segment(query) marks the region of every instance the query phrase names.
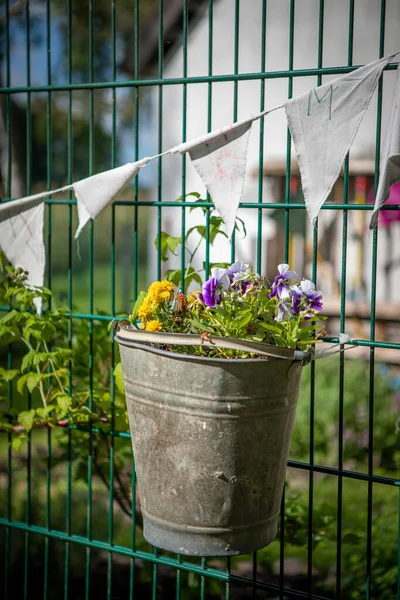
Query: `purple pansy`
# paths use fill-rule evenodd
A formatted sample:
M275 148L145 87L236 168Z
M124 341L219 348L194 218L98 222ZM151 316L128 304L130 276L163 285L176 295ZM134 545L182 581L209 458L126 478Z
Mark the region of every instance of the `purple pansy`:
M203 303L207 306L212 307L221 302L221 296L218 292L219 288L219 283L216 278L212 277L203 284L202 288L202 292L197 295Z
M216 267L211 270L211 278L204 283L202 287L202 292L197 295L206 306L213 307L221 302L221 295L220 293L222 289L227 289L230 282L226 269Z
M292 286L291 290L292 300L292 311L293 315L298 316L300 310L301 302L302 298L304 297L302 292L295 286Z
M290 270L288 264L279 264L278 267L279 275L276 276L272 286L272 290L268 297L270 298L276 297L279 300L286 300L290 298L290 292L289 287L287 284L289 280L298 280L299 278L298 274L294 271Z

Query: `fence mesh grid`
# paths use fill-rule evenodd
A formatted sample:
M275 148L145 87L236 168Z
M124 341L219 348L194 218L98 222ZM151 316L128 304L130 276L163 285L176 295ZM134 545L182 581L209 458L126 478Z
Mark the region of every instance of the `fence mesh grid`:
M93 439L104 434L94 427L90 431L87 472L85 533L76 534L72 506L76 487L72 470L74 436L79 434L79 426L69 426L68 459L63 483L53 481L51 469L54 447L52 430L46 431L45 456L38 456L34 444L43 445L43 438L31 433L22 465L26 473L24 515L16 520L13 515L13 503L18 490L14 487L15 454L9 445L1 447L6 479L0 522L4 547L2 593L5 599L15 598L15 583L10 576L10 553L17 535L23 536L23 551L19 562L21 597L56 597L51 585L51 555L55 543L62 544L64 556L63 581L59 583L56 596L66 598L93 598L94 552L107 556L102 597L167 598L159 588L165 568L174 573L173 595L177 598L238 598L250 589L254 598L342 598L342 540L343 490L348 485L367 486L366 506L365 598L373 598L372 560L374 507L374 490L381 485L391 492L400 484L396 478L376 473L373 454L376 401L375 392L376 348L399 350L400 344L387 340L376 340L377 265L379 230L373 230L366 252L370 252L369 335L358 343L370 353L365 362L365 375L369 380L367 463L364 471L351 469L344 461L344 440L345 356L340 356L338 389L337 466L316 463L314 419L318 394L315 384L316 366L312 363L309 405L308 461L289 460L288 476L295 479L298 473L306 474L308 491L306 558L306 585L298 589L285 574L287 535L283 526L274 544L279 548L277 575L269 580L259 575L258 552L248 559L249 568L244 574L232 559L191 559L170 554L156 548L138 549L135 516L135 476L132 456L132 496L131 545L117 545L114 540L115 504L112 485L108 495L107 519L103 524L104 538L94 537ZM238 117L239 87L242 82L252 81L259 84L259 110L266 109L265 84L277 78L287 82L287 98L292 97L295 78L309 77L319 86L324 75L338 75L350 72L360 65L353 65L353 44L356 21L355 0L346 2L348 34L347 63L324 67L324 36L328 35L324 0L316 1L314 10L318 12L318 57L316 69L295 69L295 11L302 9L298 2L287 0L289 60L286 70L268 71L266 28L269 16L267 0L262 0L261 51L258 72L242 73L239 68L241 11L247 10L244 0L233 0L235 38L231 74L213 74L213 23L216 1L204 2L209 34L204 41L204 51L208 53L208 74L188 77L188 44L191 1L181 0L180 25L182 47L182 76L164 77L164 19L167 0L158 0L157 73L149 78L140 74L141 0L132 0L131 23L134 62L132 79L120 79L117 69L117 2L110 1L108 7L111 66L108 80L96 80L94 43L96 39L95 1L86 0L88 35L87 78L83 81L74 81L72 60L74 39L74 1L64 2L64 24L66 29L67 81L58 81L51 58L55 51L55 35L52 26L54 2L43 2L46 52L41 68L47 73L47 83L32 84L32 21L37 3L28 0L22 3L3 0L1 19L3 30L3 86L0 90L5 102L6 144L8 155L5 201L12 200L12 102L15 97L22 98L25 133L27 194L32 193L33 161L32 101L39 96L45 108L46 187L51 190L56 141L54 132L53 97L61 93L66 108L64 125L67 144L67 183L72 183L74 176L74 153L73 132L77 116L73 110L75 94L85 94L88 112L88 175L95 173L96 90L108 90L110 139L109 168L117 166L118 92L129 89L133 103L133 120L139 124L142 92L151 88L157 109L157 153L166 150L163 143L164 93L169 86L180 86L182 93L181 140L187 140L187 107L189 86L207 85L208 118L204 129L212 130L214 84L232 85L233 111L226 119L236 121ZM80 289L74 275L76 267L74 234L76 201L71 194L55 199L46 199L46 231L47 287L54 288L53 252L59 241L54 238L52 224L56 211L61 211L68 242L65 248L67 281L67 304L72 314L69 328L71 341L77 321L89 321L89 343L88 366L92 369L97 323L112 320L118 309L116 227L119 211L129 211L129 235L132 242L132 297L136 298L140 289L140 259L146 239L141 230L141 214L151 214L159 239L163 228L163 210L174 211L180 220L182 242L186 233L190 202L164 197L162 183L163 161L159 158L156 171L157 185L156 200L141 199L138 179L133 184L134 199L119 199L112 204L109 238L101 241L110 248L107 276L109 283L109 315L96 312L95 222L89 224L87 252L88 274L88 301L86 310L75 308L75 298ZM316 480L324 476L336 481L336 564L331 566L335 581L333 596L314 591L314 488ZM265 248L263 244L263 210L276 209L282 216L283 246L279 262L289 262L291 254L292 219L296 212L305 210L305 206L291 197L291 140L288 132L283 197L277 202L265 202L263 197L264 125L261 119L259 134L258 198L240 205L247 212L257 214L257 240L254 264L258 272L263 270ZM326 203L322 211L331 210L341 217L340 282L340 332L346 327L346 293L348 261L349 216L357 211L369 217L372 205L354 203L349 193L350 181L348 157L344 166L342 199ZM24 46L26 83L18 85L12 75L12 46L10 32L14 7L23 4L19 45ZM45 495L45 514L38 517L32 509L32 467L36 460L44 460L46 466L40 485ZM71 571L77 547L84 548L85 580L79 592L71 588ZM52 491L62 484L64 492L64 529L53 529ZM374 185L376 190L378 174L383 85L381 80L377 93ZM115 443L121 439L130 440L130 434L112 428L108 435L110 481L115 480ZM311 233L311 277L316 282L320 264L318 226ZM118 557L131 561L123 596L116 595ZM378 58L385 54L386 1L377 0L380 10ZM210 264L210 211L213 206L208 196L199 206L206 208L207 245L205 251L206 273ZM31 563L30 546L38 535L44 538L43 554ZM137 565L148 566L148 586L137 591ZM132 160L141 159L138 126L131 144ZM161 279L164 270L159 243L154 276ZM33 590L31 581L38 564L42 586ZM117 349L110 340L111 370L115 367ZM235 235L232 241L231 260L237 258ZM186 178L182 176L181 197L187 195ZM187 257L181 252L180 267L184 273ZM6 366L13 366L13 353L10 347ZM281 523L285 520L285 493L281 508ZM186 172L186 156L182 155L182 175ZM384 75L397 67L395 62L386 68ZM111 399L116 391L111 377ZM338 341L327 335L325 342Z

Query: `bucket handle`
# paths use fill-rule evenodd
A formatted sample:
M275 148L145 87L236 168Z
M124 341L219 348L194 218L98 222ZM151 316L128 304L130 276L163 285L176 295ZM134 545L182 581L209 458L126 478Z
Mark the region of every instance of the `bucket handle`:
M151 343L168 345L189 346L198 345L209 347L216 347L255 353L262 355L294 361L301 361L303 365L308 364L313 359L313 351L306 352L297 350L290 348L271 345L263 343L250 341L227 337L211 336L205 333L199 335L193 334L168 333L160 332L150 332L143 330L139 330L134 327L125 319L118 321L114 319L111 324L113 328L118 334L118 342L131 341L139 343Z

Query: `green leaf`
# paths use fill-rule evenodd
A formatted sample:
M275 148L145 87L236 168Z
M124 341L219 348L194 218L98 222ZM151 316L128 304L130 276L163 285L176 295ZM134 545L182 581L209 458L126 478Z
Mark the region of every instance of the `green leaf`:
M181 202L187 198L188 197L192 196L196 198L197 199L193 202L199 201L201 200L201 196L200 193L196 192L188 192L190 193L186 193L184 196L182 195L176 199L176 202Z
M37 328L38 328L37 317L33 315L30 315L26 321L23 330L23 336L27 339L29 338L32 333L32 329Z
M19 371L15 369L11 370L7 370L2 368L0 368L0 377L3 381L8 382L12 380L18 375L19 375Z
M29 373L26 382L27 387L30 393L32 393L35 388L39 385L40 381L46 378L46 375L43 375L39 373Z
M170 281L170 282L174 283L175 286L179 288L181 280L181 272L180 268L175 270L167 270L165 276L166 280Z
M247 236L247 232L246 228L245 223L241 218L237 217L236 218L235 225L235 229L239 231L240 231L240 228L238 222L242 225L241 226L243 234L243 239Z
M242 315L236 317L233 321L233 325L236 327L241 328L245 327L251 320L252 318L252 314L250 310L246 311L243 311Z
M30 350L23 358L21 364L21 372L25 371L32 367L35 359L36 353L34 350Z
M213 216L211 217L210 218L210 242L212 245L217 235L220 234L227 238L228 238L227 234L223 231L221 230L221 226L223 222L223 220L221 217Z
M3 418L0 418L0 430L4 430L12 432L13 431L13 427L11 423L7 420Z
M14 451L19 453L22 447L23 440L22 436L14 436L11 442L11 446Z
M23 391L27 381L28 376L29 378L29 373L20 377L17 382L17 389L18 393L22 395L23 393Z
M135 302L131 315L131 321L135 321L138 315L139 310L142 304L145 297L146 297L147 293L146 291L142 290L139 294Z
M186 271L185 278L185 284L187 287L194 281L200 285L201 287L202 283L202 279L198 274L193 267L191 267Z
M54 406L51 404L50 404L45 407L40 407L36 409L36 412L38 416L44 420L46 420L49 414L54 410Z
M350 532L345 533L343 537L342 538L342 542L346 544L353 545L359 545L363 538L358 534L354 532L348 531Z
M260 327L265 330L274 332L280 334L281 334L281 329L277 326L271 325L261 321L257 323L257 326Z
M219 233L225 237L228 237L225 232L221 230L221 226L224 220L220 217L215 216L211 216L209 220L209 236L210 242L212 245L216 237ZM207 227L204 225L197 225L190 228L187 233L187 237L194 231L198 232L202 238L206 239L207 235Z
M160 236L157 236L154 241L154 244L157 250L160 249L160 257L163 262L167 261L168 259L167 255L167 251L170 251L173 255L175 250L182 242L181 237L177 237L171 236L165 232L161 232Z
M202 210L205 215L209 209L206 207L201 207L197 206L197 203L202 202L206 202L206 199L201 197L201 195L197 192L192 192L187 194L186 193L185 199L190 196L192 196L196 198L195 200L191 202L192 206L190 206L189 211L191 212L196 209L198 208ZM181 195L181 197L176 200L178 201L182 201L183 197Z
M87 484L88 482L88 473L87 460L86 460L82 458L78 462L74 473L74 477L75 481L79 481L80 480Z
M64 394L57 397L57 403L58 407L62 410L64 414L68 412L72 405L72 398L69 396Z
M36 352L33 361L33 366L37 366L47 361L48 360L48 356L47 352Z
M125 394L123 377L122 364L120 361L115 367L113 373L118 390L123 394Z
M1 317L0 321L3 323L7 323L9 321L14 319L15 318L19 318L21 314L20 312L14 309L13 309Z
M30 411L23 411L19 413L18 418L18 422L25 430L30 431L32 428L35 416L35 410L33 409L28 410Z
M54 324L47 321L43 323L42 328L42 336L45 341L48 341L52 339L57 332L57 328Z
M89 423L90 421L97 420L98 416L94 413L87 407L84 406L80 408L72 410L71 422Z
M69 349L64 348L60 348L55 351L51 352L48 356L52 361L55 366L60 366L72 360L71 358L72 356L72 351Z
M232 264L229 262L210 262L209 265L210 270L215 267L226 268L227 268ZM203 261L203 270L207 269L206 268L206 263L207 262Z
M16 340L16 335L12 328L7 326L2 326L1 321L0 324L0 344L4 346Z
M188 238L191 233L195 231L197 231L200 235L201 237L205 239L206 237L207 230L205 226L203 225L197 225L190 228L189 229L186 234L186 238Z

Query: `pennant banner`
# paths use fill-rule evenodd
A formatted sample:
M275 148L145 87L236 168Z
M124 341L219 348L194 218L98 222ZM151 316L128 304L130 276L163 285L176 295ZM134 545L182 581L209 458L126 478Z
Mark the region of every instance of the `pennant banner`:
M152 158L145 158L140 161L133 163L128 163L120 167L100 173L77 182L72 185L77 199L77 205L79 225L74 238L78 238L82 230L90 219L95 219L126 187L138 173Z
M0 205L0 247L13 265L29 272L28 285L42 287L44 278L45 254L43 238L44 199L55 193L73 189L76 195L79 223L75 236L77 238L88 221L97 217L125 188L149 161L167 154L188 152L192 162L213 200L216 208L223 220L226 233L230 239L234 230L237 211L242 196L246 171L248 143L252 122L281 107L276 107L153 156L109 170L55 190L47 191ZM284 105L298 160L307 210L313 225L339 174L342 164L367 109L381 73L395 54L376 61L288 101ZM400 181L400 68L398 68L396 93L392 108L388 130L382 149L381 174L370 228L375 226L379 209L388 198L391 184Z
M224 229L230 240L234 228L237 211L242 196L245 178L247 162L247 150L250 131L253 121L266 113L262 113L258 115L247 119L183 144L172 149L171 153L180 152L181 154L188 152L193 165L200 176L212 199L219 214L224 222Z
M12 265L16 268L21 268L28 272L27 285L42 287L44 282L45 250L43 237L44 217L44 208L43 193L21 199L15 202L0 205L0 247L4 252ZM35 304L39 315L41 311L41 299L35 299Z
M371 218L370 225L370 229L373 229L377 223L380 209L390 196L390 186L400 181L400 65L397 69L397 80L394 97L387 129L383 145L380 164L380 174L374 209Z
M353 142L363 117L368 107L379 78L384 68L393 57L393 55L373 62L352 72L314 89L307 93L287 101L285 107L288 123L294 144L301 175L302 185L307 211L314 226L320 209L328 197L339 174L345 157Z

